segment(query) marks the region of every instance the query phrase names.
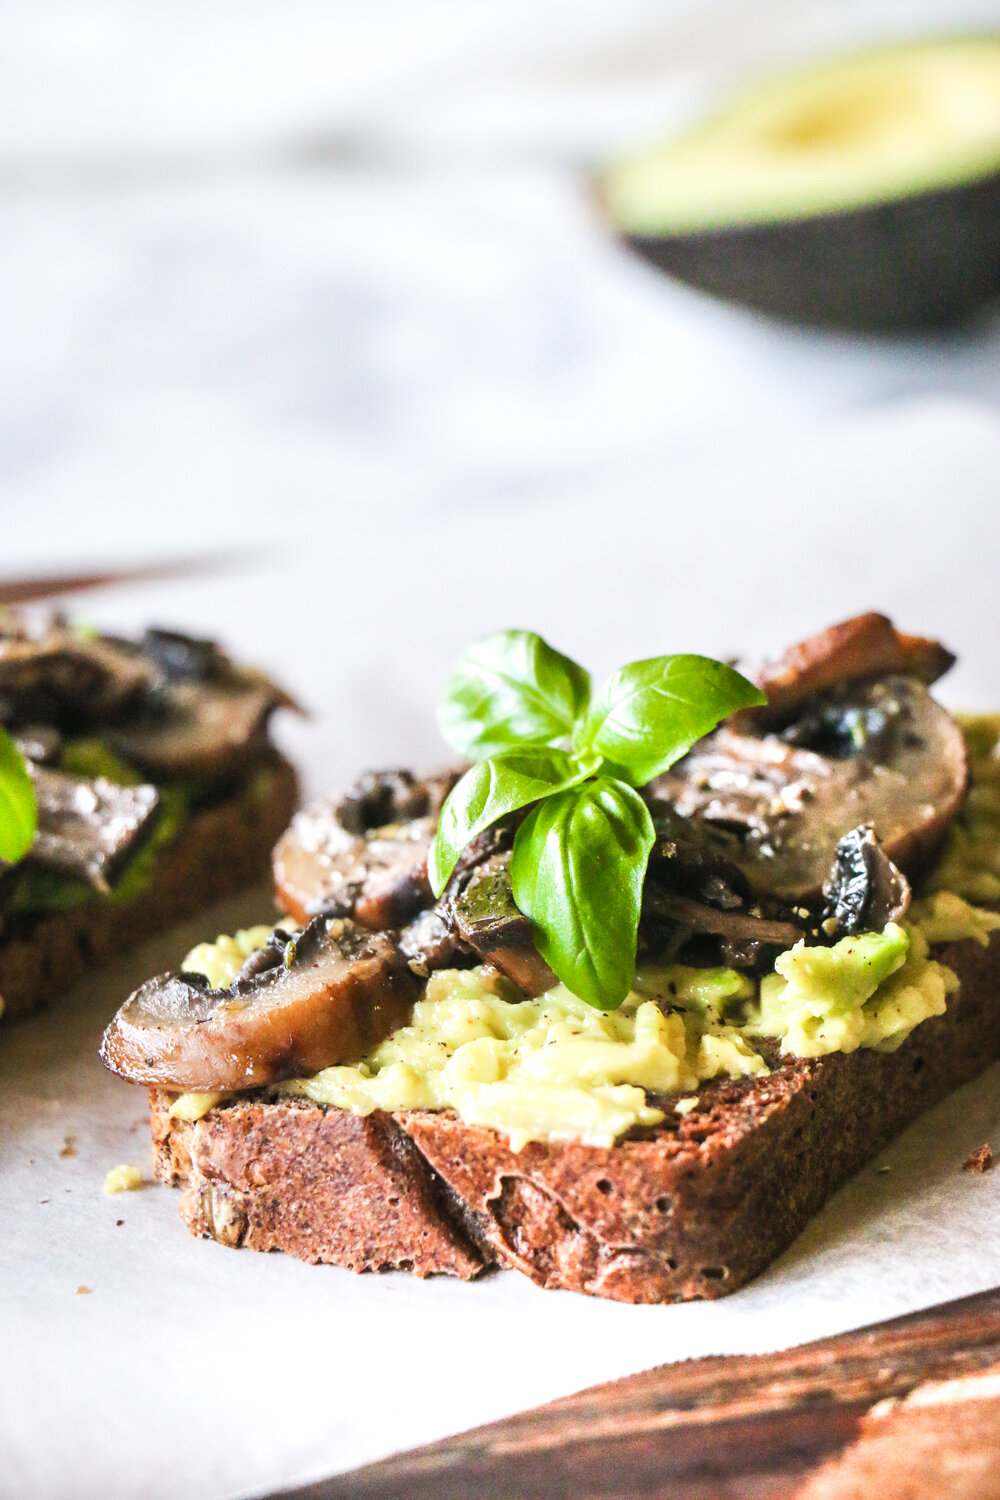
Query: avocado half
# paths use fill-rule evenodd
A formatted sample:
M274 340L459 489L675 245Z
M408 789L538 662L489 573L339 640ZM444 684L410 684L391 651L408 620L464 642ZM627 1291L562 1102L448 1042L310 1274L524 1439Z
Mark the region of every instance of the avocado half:
M957 322L1000 290L1000 35L933 41L869 52L786 74L750 89L689 135L613 164L598 177L598 198L612 225L637 253L684 282L725 299L791 320L840 328L917 328Z

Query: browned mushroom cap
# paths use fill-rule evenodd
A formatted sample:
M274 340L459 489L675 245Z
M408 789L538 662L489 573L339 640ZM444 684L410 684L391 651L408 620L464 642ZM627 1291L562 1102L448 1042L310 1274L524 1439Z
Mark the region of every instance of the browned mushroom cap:
M374 930L401 925L433 900L427 873L427 858L437 820L422 818L372 831L335 853L339 832L328 842L312 845L312 835L322 824L322 814L306 832L307 815L300 814L275 848L274 863L277 894L281 908L298 921L306 921L317 909L348 913L362 926Z
M746 711L738 717L741 723L770 723L785 717L808 697L835 686L857 680L897 674L914 677L929 685L953 666L956 657L937 641L898 633L888 618L872 611L833 626L788 649L779 659L750 675L769 698L766 707Z
M120 755L158 781L182 779L221 779L239 772L264 744L268 722L276 707L290 705L287 695L263 677L251 673L231 682L189 680L174 682L157 695L155 710L102 732L105 739Z
M701 818L731 827L740 837L732 856L755 890L790 901L815 900L833 864L840 839L854 827L871 824L885 853L908 874L917 873L931 855L965 796L968 772L965 742L957 723L911 678L893 677L851 688L849 701L838 701L837 712L856 711L862 721L878 721L879 730L863 741L864 752L836 757L793 746L776 736L758 737L722 728L653 784L648 794L653 810L661 798L684 817Z
M128 999L104 1034L101 1057L108 1069L133 1082L183 1091L210 1091L248 1088L316 1072L327 1066L354 1062L408 1019L418 988L393 941L385 934L369 934L342 920L317 918L291 940L276 936L269 951L227 989L212 991L203 975L183 973L152 978Z
M360 925L373 929L402 925L433 900L427 874L427 859L440 808L457 775L449 772L419 780L407 771L394 770L367 774L341 797L323 799L298 813L274 850L274 870L277 899L283 910L299 922L322 910L351 915Z
M152 664L116 642L70 629L62 620L53 617L34 630L18 612L0 610L0 695L20 724L34 717L49 725L82 716L88 721L108 716L135 702L150 686L156 673Z
M539 995L557 983L557 978L535 947L528 920L515 905L511 887L510 856L508 852L490 858L475 868L460 890L445 899L455 928L463 942L478 955L506 975L529 997Z
M806 931L801 916L786 904L760 898L731 856L740 846L733 836L704 819L680 818L669 808L659 805L655 825L658 840L651 854L643 886L641 931L644 944L651 952L675 946L678 931L716 936L728 944L756 950L765 945L791 947ZM669 925L666 934L661 930L664 922Z
M819 925L819 933L829 941L864 932L881 931L887 923L901 921L909 909L911 894L909 882L880 846L871 827L862 826L847 833L838 843L835 864L822 890L826 902Z
M112 881L155 826L161 800L157 789L152 785L122 786L100 778L88 780L32 764L29 768L36 794L38 810L38 826L29 856L31 862L70 878L84 881L106 894Z
M713 935L737 942L790 947L804 936L804 927L793 922L756 915L751 911L725 910L668 890L647 887L644 893L644 913L667 920L692 933Z
M451 922L442 910L436 907L426 909L402 930L399 937L400 950L404 955L412 972L424 978L435 970L453 966L459 952Z

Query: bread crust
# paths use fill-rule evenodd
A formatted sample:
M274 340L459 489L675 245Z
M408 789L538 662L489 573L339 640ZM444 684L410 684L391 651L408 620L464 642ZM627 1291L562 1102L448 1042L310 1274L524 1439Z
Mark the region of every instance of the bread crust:
M357 1271L402 1268L420 1276L447 1274L469 1280L488 1263L452 1213L448 1194L394 1118L380 1110L366 1118L292 1099L270 1104L252 1096L213 1110L196 1123L170 1120L169 1108L174 1096L152 1090L154 1173L162 1180L185 1187L180 1213L194 1234L258 1250L285 1250L306 1261L334 1263Z
M19 916L0 937L0 992L5 1020L28 1014L59 996L95 965L130 947L181 918L264 877L269 868L271 847L292 816L298 797L297 775L289 762L274 752L256 759L240 787L224 799L198 811L158 856L154 876L147 888L128 901L119 903L97 899L59 911ZM266 799L255 793L256 776L264 768L273 773Z
M182 1214L194 1234L364 1270L406 1266L422 1276L437 1273L469 1277L491 1265L518 1268L538 1284L636 1304L719 1298L744 1284L786 1248L832 1193L915 1117L1000 1056L1000 933L986 947L967 940L934 951L961 979L944 1015L922 1022L894 1054L868 1050L783 1062L766 1077L705 1083L692 1112L678 1116L669 1106L665 1121L605 1149L572 1143L531 1143L515 1154L498 1131L462 1123L450 1114L421 1111L361 1118L294 1099L270 1102L256 1094L218 1106L193 1125L169 1120L172 1095L154 1090L151 1105L155 1173L161 1180L185 1186Z

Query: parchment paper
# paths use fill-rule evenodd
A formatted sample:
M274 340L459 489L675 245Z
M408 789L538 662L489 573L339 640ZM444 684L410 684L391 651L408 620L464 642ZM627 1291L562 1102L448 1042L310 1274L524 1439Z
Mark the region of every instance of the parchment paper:
M1000 1147L996 1068L929 1114L842 1191L784 1257L751 1287L719 1303L638 1309L537 1289L512 1272L469 1285L307 1267L284 1257L237 1253L190 1238L177 1217L177 1194L158 1187L106 1198L103 1174L120 1161L149 1166L143 1094L103 1074L94 1052L102 1027L119 1000L146 975L175 963L193 941L270 913L265 888L194 920L90 979L66 1006L8 1031L0 1055L0 1492L7 1496L230 1496L331 1473L662 1361L713 1353L764 1351L843 1330L1000 1283L1000 1176L962 1173L963 1158L986 1139ZM941 634L964 658L944 694L954 703L999 703L997 564L1000 559L1000 432L975 411L925 407L839 426L803 449L689 474L666 495L658 487L515 505L445 531L366 537L363 519L332 553L316 556L303 546L262 570L94 595L84 606L87 617L121 627L152 621L221 634L236 650L281 674L316 716L280 729L316 789L367 765L443 760L431 707L448 661L465 642L500 624L532 625L600 673L632 656L679 649L762 652L859 608L885 607L908 629Z

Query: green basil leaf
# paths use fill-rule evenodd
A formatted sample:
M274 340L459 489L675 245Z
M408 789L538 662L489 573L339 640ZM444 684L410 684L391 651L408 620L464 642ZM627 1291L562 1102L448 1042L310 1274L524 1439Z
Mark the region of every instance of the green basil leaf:
M0 859L10 862L21 860L31 847L37 826L37 806L34 788L24 761L9 734L0 729Z
M585 711L590 695L590 675L573 661L557 652L535 633L509 629L492 635L470 647L460 658L446 682L439 710L439 724L446 739L457 751L475 761L525 743L546 744L570 736L575 720Z
M655 658L627 664L611 677L579 726L574 746L581 753L598 753L606 763L609 772L639 787L672 765L717 724L736 710L767 702L764 694L734 669L709 657L681 655Z
M641 895L647 862L655 837L650 813L638 794L621 782L605 776L548 797L531 811L515 837L511 868L515 904L531 921L537 948L557 975L575 995L603 1011L618 1008L633 984Z
M492 757L472 767L455 786L444 804L428 861L429 878L435 896L440 896L463 850L470 841L505 816L582 779L588 772L576 764L566 751L540 746L506 752Z

